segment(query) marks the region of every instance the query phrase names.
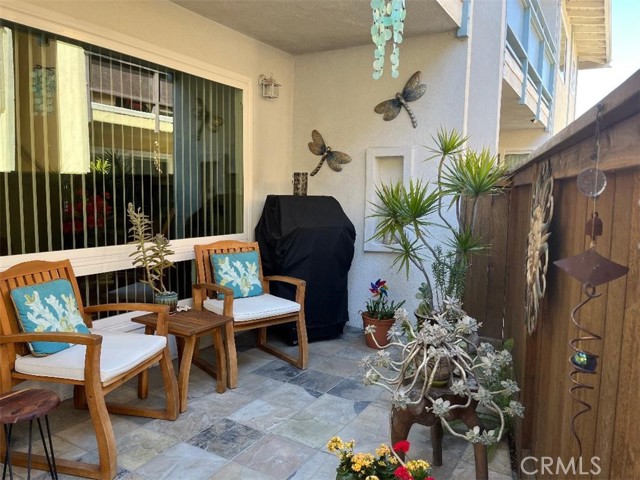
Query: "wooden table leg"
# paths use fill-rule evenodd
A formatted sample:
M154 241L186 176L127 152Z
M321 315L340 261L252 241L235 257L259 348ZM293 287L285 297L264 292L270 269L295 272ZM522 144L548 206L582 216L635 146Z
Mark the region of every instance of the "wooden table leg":
M474 443L474 454L475 464L476 480L488 480L488 462L486 446L480 443ZM469 429L472 429L477 426L482 430L483 426L475 411L475 408L469 408L461 411L460 418Z
M216 390L218 393L222 393L226 391L227 381L227 363L223 337L219 327L212 333L216 357Z
M237 387L237 379L238 375L237 366L237 356L233 326L233 322L229 322L225 324L225 336L226 354L228 365L228 384L229 388L233 389Z
M431 427L431 440L433 456L433 464L437 466L442 466L442 448L443 428L440 419L436 419L435 423Z
M183 337L175 336L176 342L177 355L178 363L180 366L182 363L182 359L184 355L184 350L185 340ZM195 345L194 347L194 353L195 351Z
M184 341L184 348L183 350L179 368L179 374L178 381L180 402L180 413L187 411L188 395L188 386L192 361L196 338L195 336L188 336Z

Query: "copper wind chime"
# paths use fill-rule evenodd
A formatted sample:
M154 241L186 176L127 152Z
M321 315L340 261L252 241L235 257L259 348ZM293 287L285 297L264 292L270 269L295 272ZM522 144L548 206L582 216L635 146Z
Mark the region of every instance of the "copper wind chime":
M554 262L554 264L571 275L582 283L582 292L587 297L572 309L571 318L580 335L569 342L574 353L569 358L572 368L569 375L571 383L570 394L573 400L582 406L573 416L571 423L571 432L577 443L580 457L582 453L582 444L576 428L576 421L578 417L590 411L593 407L578 395L579 390L594 390L593 386L586 383L583 375L597 375L597 363L599 356L587 349L588 342L601 341L602 337L582 326L578 320L578 312L588 303L601 295L595 288L623 276L628 272L628 268L612 261L599 254L596 250L596 238L602 235L603 223L596 210L597 200L606 187L606 175L599 169L600 155L600 133L603 105L599 104L597 108L595 127L594 167L583 170L578 176L578 189L592 200L592 211L585 227L585 234L591 237L590 248L585 252Z

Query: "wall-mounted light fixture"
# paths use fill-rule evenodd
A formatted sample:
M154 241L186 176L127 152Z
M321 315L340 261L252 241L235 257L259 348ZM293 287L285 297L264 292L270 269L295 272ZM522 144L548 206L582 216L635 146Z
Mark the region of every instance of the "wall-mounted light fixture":
M279 88L281 85L273 78L273 74L270 74L269 78L265 75L260 75L258 79L258 84L262 86L262 94L263 98L279 98Z

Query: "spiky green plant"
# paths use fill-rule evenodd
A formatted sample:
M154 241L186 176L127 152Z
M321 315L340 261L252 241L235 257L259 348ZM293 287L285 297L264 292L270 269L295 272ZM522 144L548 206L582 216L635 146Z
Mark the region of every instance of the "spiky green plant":
M136 248L135 252L131 253L129 257L133 257L132 264L137 267L143 267L145 272L145 278L142 282L148 284L156 293L161 294L168 292L164 284L164 270L173 266L173 262L167 258L175 253L170 247L170 242L164 235L160 234L152 235L152 224L148 216L142 212L140 208L136 210L131 202L127 209L128 218L132 225L129 231Z
M426 160L437 159L438 163L437 182L433 185L420 180L412 181L406 187L401 181L388 185L383 184L376 187L376 200L372 205L372 217L377 219L378 223L372 238L381 241L390 238L394 240L388 248L396 254L393 264L408 275L411 267L417 268L425 279L416 296L421 300L420 308L425 314L439 306L447 295L452 295L459 299L463 294L465 276L472 254L480 252L487 247L475 233L478 199L482 196L500 193L505 187L508 166L501 162L486 149L478 151L464 147L468 138L453 130L440 129L432 139L435 146L427 148L433 155ZM446 237L451 253L434 249L434 238ZM455 207L457 225L449 220L445 214L447 210ZM446 284L434 282L435 275L447 277ZM431 273L425 263L430 259L432 263Z

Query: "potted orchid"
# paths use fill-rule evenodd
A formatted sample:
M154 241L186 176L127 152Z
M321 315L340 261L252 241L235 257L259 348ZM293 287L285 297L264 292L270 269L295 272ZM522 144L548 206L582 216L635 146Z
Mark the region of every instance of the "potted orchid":
M386 280L379 279L375 282L371 282L369 290L373 296L366 301L365 308L361 313L365 330L365 341L370 348L380 348L387 344L387 333L395 321L394 316L395 311L403 306L404 301L397 302L388 300L388 288Z

